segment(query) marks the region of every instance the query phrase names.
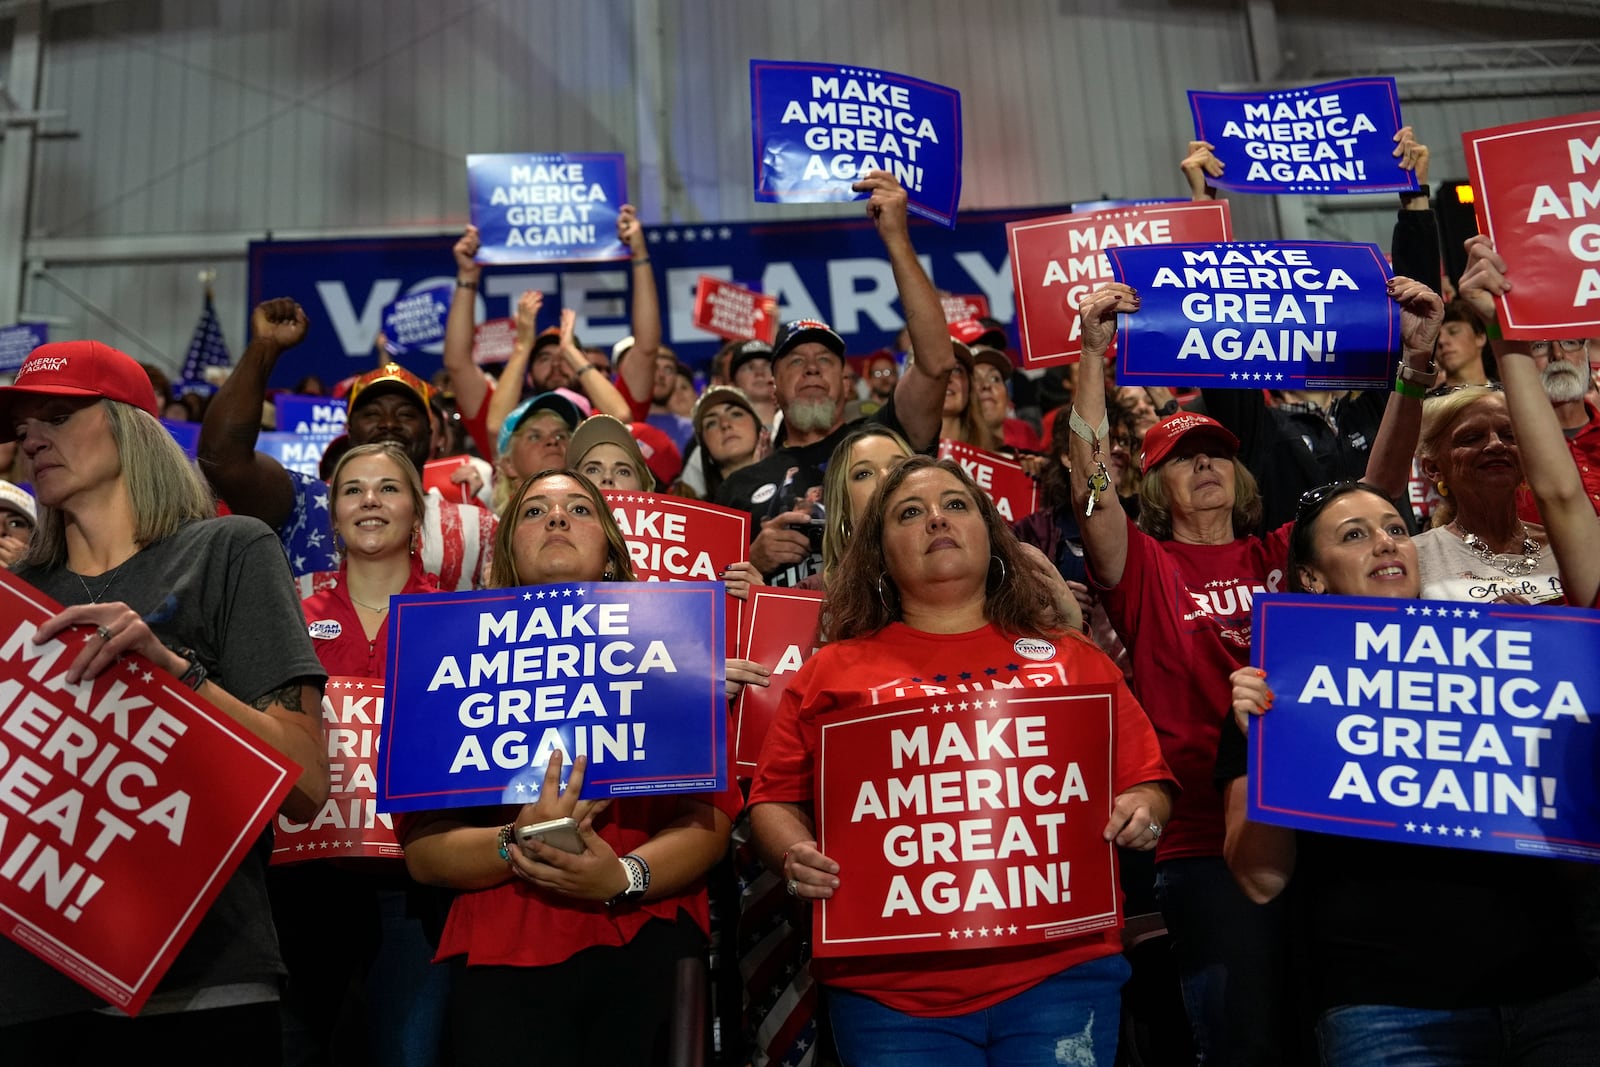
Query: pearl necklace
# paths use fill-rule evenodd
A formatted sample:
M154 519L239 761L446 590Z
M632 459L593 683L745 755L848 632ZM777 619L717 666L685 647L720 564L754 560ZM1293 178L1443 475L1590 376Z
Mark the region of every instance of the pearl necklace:
M1521 558L1513 559L1510 553L1496 553L1478 536L1466 530L1457 521L1454 526L1460 533L1464 543L1483 562L1500 570L1509 577L1520 577L1531 573L1538 565L1541 547L1529 534L1526 525L1522 524Z

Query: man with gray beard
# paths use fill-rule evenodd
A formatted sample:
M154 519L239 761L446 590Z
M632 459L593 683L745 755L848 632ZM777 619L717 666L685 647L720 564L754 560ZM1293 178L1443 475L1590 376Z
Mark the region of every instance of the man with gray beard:
M1561 425L1591 503L1600 513L1600 410L1585 397L1591 387L1588 339L1533 342L1529 347L1541 374L1541 383ZM1525 486L1517 492L1518 515L1525 521L1540 522L1539 514L1530 489Z
M956 362L939 298L916 257L907 226L907 194L891 174L875 170L852 188L871 194L866 208L886 249L917 360L899 379L892 397L874 414L856 423L845 422L844 341L828 324L814 319L795 320L782 325L770 355L777 403L782 419L773 454L732 474L717 492L716 503L751 513L753 538L748 556L771 584L791 586L820 570L820 537L823 518L819 495L827 465L836 444L861 422L881 423L901 434L913 448L923 452L936 447L946 381Z

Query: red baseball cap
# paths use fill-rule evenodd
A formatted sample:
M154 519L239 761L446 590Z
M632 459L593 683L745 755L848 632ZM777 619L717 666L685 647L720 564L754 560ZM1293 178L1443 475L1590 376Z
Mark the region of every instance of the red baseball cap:
M109 399L134 406L154 417L160 417L156 394L150 378L141 365L129 355L98 341L78 340L43 344L34 349L19 369L12 385L0 387L0 443L17 439L11 411L16 400L23 396L53 396Z
M681 472L683 464L681 454L674 442L664 431L645 422L632 422L628 426L647 465L654 477L658 487L670 486Z
M980 347L989 347L1005 350L1007 338L1003 329L986 325L975 317L948 323L948 332L953 339L963 342L973 349Z
M379 385L392 386L412 394L426 414L429 410L433 389L419 378L398 363L389 362L356 378L349 388L347 406L352 414L364 395Z
M1146 474L1165 460L1182 439L1196 435L1204 437L1222 446L1222 453L1233 458L1239 447L1239 441L1235 435L1220 423L1206 415L1190 412L1180 412L1159 422L1146 433L1143 443L1140 471Z

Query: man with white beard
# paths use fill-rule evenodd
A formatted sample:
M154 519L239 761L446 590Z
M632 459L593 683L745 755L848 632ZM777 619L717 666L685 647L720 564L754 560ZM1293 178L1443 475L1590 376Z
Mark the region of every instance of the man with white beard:
M1600 410L1585 398L1591 387L1588 339L1533 342L1530 347L1535 363L1540 369L1543 388L1554 409L1580 473L1585 490L1596 511L1600 513ZM1525 521L1538 522L1539 516L1530 490L1524 486L1518 493L1518 513Z
M826 467L836 445L856 424L845 422L844 341L828 324L814 319L800 319L783 324L774 343L771 358L776 400L781 416L780 435L770 456L731 475L717 492L716 503L751 513L753 538L748 556L770 584L791 586L820 570L820 536L823 518L819 495ZM917 451L936 446L947 379L956 362L939 297L917 259L908 233L906 192L890 174L876 170L852 188L871 194L866 206L886 249L917 359L897 383L892 400L862 422L880 423L899 433Z

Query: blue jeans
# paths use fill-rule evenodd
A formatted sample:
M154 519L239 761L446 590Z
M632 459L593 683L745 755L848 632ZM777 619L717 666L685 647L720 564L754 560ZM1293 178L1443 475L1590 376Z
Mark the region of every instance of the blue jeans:
M406 891L388 888L377 892L383 939L367 977L368 1035L373 1062L388 1067L432 1067L442 1062L450 983L450 965L431 962L434 950L419 920L408 915Z
M1535 1001L1473 1009L1433 1010L1381 1005L1342 1006L1323 1012L1316 1029L1324 1065L1328 1067L1563 1067L1600 1062L1600 978L1573 989Z
M1289 937L1285 903L1281 898L1263 906L1250 901L1238 886L1221 857L1194 857L1162 861L1156 865L1156 894L1168 931L1196 1051L1196 1063L1212 1067L1297 1064L1311 1058L1309 1023L1298 1033L1294 1024L1297 1014L1288 992L1293 988L1288 970Z
M1112 955L1072 967L1021 993L988 1008L957 1016L923 1017L904 1014L861 994L827 988L826 1001L841 1061L849 1067L1111 1067L1116 1055L1120 1025L1120 992L1131 971L1123 956Z

